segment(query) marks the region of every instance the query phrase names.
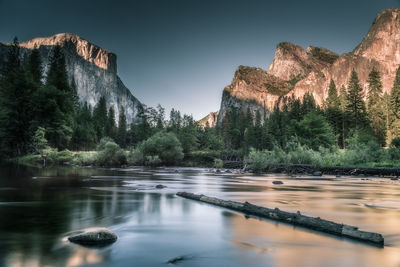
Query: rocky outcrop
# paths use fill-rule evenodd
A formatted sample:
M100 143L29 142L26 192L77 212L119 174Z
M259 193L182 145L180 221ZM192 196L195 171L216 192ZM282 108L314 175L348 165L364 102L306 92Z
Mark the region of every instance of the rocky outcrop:
M216 126L218 116L219 112L218 111L216 112L211 112L206 116L200 120L198 121L200 126L204 128L208 126L208 127L212 127Z
M106 228L91 228L82 231L78 231L78 232L68 237L68 239L70 242L79 244L84 245L105 245L109 244L114 243L117 239L118 238L116 234Z
M247 110L254 112L258 110L267 114L271 111L280 97L291 97L302 98L307 92L313 95L317 104L321 105L327 96L327 90L331 79L334 81L338 90L343 86L347 86L352 69L357 71L365 96L368 89L367 81L369 72L375 67L381 73L384 92L390 92L392 87L396 71L400 63L400 9L387 9L378 14L368 33L359 45L351 52L340 55L340 56L326 49L310 46L304 49L300 46L286 42L278 44L274 58L267 71L257 68L239 66L230 85L224 88L218 120L220 124L228 110L235 108L246 114Z
M55 46L60 46L65 55L68 77L71 83L75 83L79 97L81 102L86 102L94 107L101 96L105 96L108 107L113 106L117 117L121 106L125 107L127 120L129 122L136 120L138 108L141 104L132 94L130 90L126 87L117 75L117 59L116 55L104 49L99 47L76 35L65 33L61 33L53 36L37 38L24 42L20 43L21 50L24 56L30 53L31 49L38 48L40 52L45 73L48 70L50 57ZM9 44L0 44L0 65L6 58L9 47Z

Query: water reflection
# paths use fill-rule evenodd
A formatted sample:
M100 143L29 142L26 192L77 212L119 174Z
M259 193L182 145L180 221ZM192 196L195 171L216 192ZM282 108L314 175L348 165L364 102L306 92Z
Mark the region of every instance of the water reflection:
M400 266L400 232L398 228L400 217L398 210L400 199L400 182L374 178L368 180L328 177L316 180L309 177L290 178L283 175L266 175L262 176L226 174L215 174L203 169L155 169L133 168L129 169L63 168L34 169L17 166L2 166L0 170L0 266L81 266L85 265L118 266L163 266L172 258L181 257L180 266L393 266ZM269 207L278 207L284 210L296 211L358 226L362 229L384 233L387 246L381 249L356 242L310 231L279 223L246 217L237 213L175 196L176 191L191 191L239 201L246 201ZM65 237L69 232L95 226L110 227L120 238L113 245L98 249L86 248L66 242ZM271 184L276 179L283 181L283 185ZM168 186L163 189L156 189L157 184Z

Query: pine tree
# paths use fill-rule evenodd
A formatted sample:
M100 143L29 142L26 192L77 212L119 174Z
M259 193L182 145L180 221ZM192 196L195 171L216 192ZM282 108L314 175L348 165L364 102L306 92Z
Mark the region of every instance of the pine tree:
M28 61L27 68L33 80L37 85L38 87L42 85L43 71L42 61L41 58L39 50L36 48L34 49L33 49L29 57Z
M96 133L93 122L92 113L90 106L86 102L80 106L76 111L74 131L71 142L71 148L75 150L86 150L93 149L97 142Z
M23 67L20 60L20 50L17 38L15 38L7 56L7 60L1 71L0 80L0 150L7 156L20 155L24 153L28 150L31 137L33 136L32 127L32 119L33 115L32 108L32 93L36 90L36 86Z
M55 86L58 90L65 92L71 92L71 88L69 82L68 83L68 78L66 70L66 66L65 57L62 51L60 46L57 45L53 50L52 57L51 55L50 62L50 67L47 76L46 84Z
M107 121L105 127L105 136L107 136L113 139L114 140L116 140L116 127L115 112L113 106L110 106L107 116Z
M104 96L101 96L93 111L93 117L97 138L99 140L105 136L105 128L107 121L107 109L106 100Z
M348 113L355 130L356 129L366 128L367 123L367 117L365 103L363 99L363 91L360 85L357 72L353 68L348 86L347 103L346 110Z
M124 107L121 106L119 112L118 128L117 137L117 142L121 147L125 147L126 146L127 130L127 125L125 111Z
M390 111L391 109L390 115L391 119L389 123L390 124L389 129L390 127L390 139L392 139L396 137L400 136L400 66L397 70L395 79L391 93L390 98Z
M340 94L339 98L340 102L341 122L340 120L341 127L341 131L339 139L339 145L343 148L347 147L346 146L346 142L348 129L348 115L346 110L348 105L347 98L348 100L346 87L343 84L340 90Z
M74 128L73 122L75 114L75 109L72 89L69 84L65 62L65 57L59 46L56 46L50 59L50 67L46 79L46 85L40 88L35 94L35 123L40 126L44 127L46 131L46 137L48 140L50 145L59 149L64 149L68 147L73 134Z
M396 119L400 119L400 66L397 70L393 87L392 86L391 97L391 101L390 101L392 113Z
M335 136L340 136L341 130L341 126L342 115L340 109L340 99L337 92L336 86L333 80L331 80L330 83L328 90L328 96L324 104L325 108L326 108L325 113L326 118L328 122L331 126L333 130ZM337 139L339 145L339 138L338 140Z
M385 113L385 109L383 100L382 95L382 84L380 74L374 67L369 74L368 81L368 96L367 109L369 121L371 122L371 128L375 137L380 145L384 145L386 137Z

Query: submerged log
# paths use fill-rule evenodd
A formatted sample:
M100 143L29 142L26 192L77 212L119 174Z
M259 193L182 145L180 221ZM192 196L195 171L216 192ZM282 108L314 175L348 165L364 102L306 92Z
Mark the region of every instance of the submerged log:
M302 215L300 212L294 213L282 211L277 208L273 209L263 207L251 204L247 202L244 203L232 201L228 201L212 197L185 192L177 192L178 196L203 202L230 209L242 212L246 214L279 221L300 226L318 231L332 234L375 244L381 246L384 244L384 239L382 235L378 233L360 231L357 227L343 224L341 224L326 220Z

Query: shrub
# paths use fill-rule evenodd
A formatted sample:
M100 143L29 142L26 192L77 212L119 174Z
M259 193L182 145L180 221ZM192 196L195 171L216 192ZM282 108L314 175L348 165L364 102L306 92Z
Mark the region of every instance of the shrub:
M154 155L156 156L147 156L146 155L144 164L148 166L156 166L160 164L161 164L161 160L158 155Z
M96 160L97 164L104 166L119 166L127 163L125 152L119 147L119 145L112 141L109 141L112 139L102 140L107 138L104 138L103 138L100 143L98 147L100 149L98 152L97 158Z
M207 166L212 166L214 165L214 161L215 159L220 157L220 153L219 151L209 150L201 150L197 151L193 151L185 155L184 160L185 158L185 163L189 162L190 163L194 166L200 166L198 165Z
M184 156L182 146L178 139L174 133L162 131L155 134L146 140L142 142L138 145L136 149L132 150L130 154L130 160L132 160L132 163L148 164L157 165L163 164L170 165L178 163Z
M393 138L391 142L390 147L399 149L400 147L400 137L396 137L394 138Z
M275 148L271 151L265 150L261 151L257 151L253 149L251 149L249 154L245 159L245 163L248 167L254 171L258 172L266 170L277 166L278 165L287 163L287 158L284 152L278 147L273 147Z
M215 158L214 161L214 167L217 168L222 168L223 166L223 161L221 159Z

